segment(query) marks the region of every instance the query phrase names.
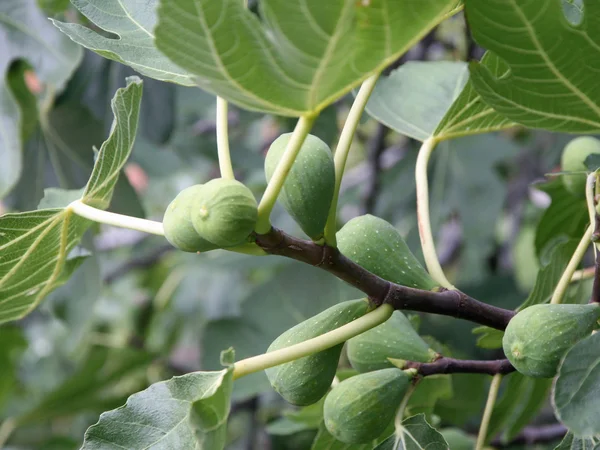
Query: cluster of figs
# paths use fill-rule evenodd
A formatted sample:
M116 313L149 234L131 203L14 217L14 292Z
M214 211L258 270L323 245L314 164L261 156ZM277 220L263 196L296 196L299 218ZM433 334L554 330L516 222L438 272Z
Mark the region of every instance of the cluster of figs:
M344 343L303 358L267 369L266 374L273 388L289 403L300 406L315 404L325 397L323 408L325 426L337 440L350 444L368 443L393 432L395 414L416 374L414 370L403 370L406 361L433 362L441 357L417 332L405 315L396 310L386 322L345 342L347 357L357 374L334 384ZM239 181L220 178L182 190L168 207L163 220L166 237L172 245L187 252L204 252L218 248L240 251L252 244L252 235L257 219L257 203L251 191ZM600 314L600 304L540 304L523 309L510 321L503 338L504 353L518 371L530 377L554 377L563 356L576 342L589 335L597 327ZM337 246L342 254L364 268L390 282L422 290L437 290L438 286L412 253L395 227L381 218L364 214L351 220L337 232ZM316 136L308 135L286 179L278 199L304 232L316 242L322 239L335 188L335 169L330 147ZM275 351L324 334L363 316L374 307L365 298L339 303L287 330L272 342L267 352ZM563 151L563 169L573 173L563 178L566 189L578 197L584 192L586 173L585 159L592 153L600 153L600 141L587 137L574 139ZM292 134L284 134L274 141L268 151L265 162L266 178L270 180Z

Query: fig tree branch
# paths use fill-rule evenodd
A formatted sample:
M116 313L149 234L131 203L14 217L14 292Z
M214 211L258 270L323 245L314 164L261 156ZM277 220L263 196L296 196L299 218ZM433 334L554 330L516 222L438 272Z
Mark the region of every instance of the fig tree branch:
M411 361L407 361L403 367L405 369L413 368L417 370L418 374L422 376L428 376L440 374L471 373L494 375L504 375L516 371L508 359L492 360L463 360L443 357L432 363L423 363Z
M284 256L325 270L362 291L377 305L388 303L395 309L417 311L450 316L467 320L498 329L504 330L515 312L483 303L457 290L444 290L435 292L416 289L389 282L368 271L344 256L336 248L326 245L322 246L310 241L295 238L276 228L272 228L267 234L254 235L257 244L268 254Z

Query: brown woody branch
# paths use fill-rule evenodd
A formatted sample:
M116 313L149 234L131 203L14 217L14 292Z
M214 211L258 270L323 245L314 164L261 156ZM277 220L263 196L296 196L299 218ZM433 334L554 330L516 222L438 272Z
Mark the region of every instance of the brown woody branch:
M365 293L377 306L386 303L390 304L396 309L417 311L450 316L467 320L498 329L504 330L515 312L483 303L459 291L443 290L436 292L421 290L403 286L385 280L368 271L344 256L334 247L318 245L311 241L295 238L276 228L272 228L268 234L254 236L258 245L269 254L283 256L321 268L329 272Z
M422 376L428 376L440 374L469 373L475 373L492 375L501 374L507 374L516 371L508 359L494 360L463 360L443 357L432 363L423 363L411 361L407 361L403 367L405 369L413 368L417 370L418 374Z

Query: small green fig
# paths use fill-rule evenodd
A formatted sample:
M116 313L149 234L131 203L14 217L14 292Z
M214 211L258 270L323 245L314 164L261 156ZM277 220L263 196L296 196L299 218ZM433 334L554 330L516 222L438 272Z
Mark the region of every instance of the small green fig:
M307 135L284 183L279 198L284 207L305 233L314 240L322 238L335 188L335 168L331 150L327 144L317 137L312 135ZM270 145L265 161L265 173L269 182L291 138L292 132L280 136Z
M505 331L503 339L503 351L512 364L522 374L533 377L548 378L554 377L561 359L570 348L579 341L592 333L600 316L600 304L594 303L585 305L573 304L540 304L529 307L521 311L511 319Z
M186 252L205 252L219 247L201 237L195 230L191 221L191 212L195 201L200 195L203 185L199 184L183 189L168 206L165 212L163 220L163 225L166 239L175 247Z
M424 269L412 253L400 234L391 224L380 218L367 214L348 221L337 233L337 241L340 252L345 256L366 269L382 278L400 285L427 290L435 288L437 284Z
M251 191L239 181L228 179L219 178L212 180L205 184L199 192L191 213L191 218L194 228L199 235L208 241L222 248L237 246L245 242L254 229L257 219L257 203Z
M393 419L400 404L409 386L412 377L406 372L397 368L390 368L357 375L343 381L334 387L325 399L324 408L324 420L326 428L337 440L349 444L359 444L369 442L377 438L382 434Z
M567 174L562 177L563 183L566 189L572 194L581 198L585 197L586 174L590 170L585 166L585 161L588 156L592 154L600 154L600 140L590 136L582 136L571 140L565 147L562 154L561 161L562 170L566 172L585 172L577 174Z
M326 394L335 376L343 343L333 347L300 359L267 369L266 374L273 388L287 401L295 405L304 406L315 403ZM335 329L352 321L366 313L370 307L367 299L359 299L340 303L304 321L283 333L271 344L267 351L269 352L290 346L318 336Z
M361 372L367 372L394 367L388 358L421 362L432 362L439 358L439 354L430 348L428 344L420 337L404 314L399 311L394 311L392 315L386 322L359 335L349 340L347 344L347 354L352 367Z

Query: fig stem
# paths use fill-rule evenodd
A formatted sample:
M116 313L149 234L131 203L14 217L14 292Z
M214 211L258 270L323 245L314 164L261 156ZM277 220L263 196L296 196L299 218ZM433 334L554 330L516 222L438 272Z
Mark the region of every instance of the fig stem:
M335 185L334 194L325 228L324 236L326 244L336 247L337 217L337 208L339 197L339 193L347 159L355 133L369 98L379 78L380 72L372 75L363 82L353 103L340 135L340 138L336 147L334 155L335 175Z
M309 133L317 115L303 116L299 118L290 140L275 170L258 206L258 219L255 228L256 233L261 234L268 233L271 227L270 222L270 215L274 206L278 196L306 137Z
M404 441L404 433L402 423L404 414L409 401L412 395L416 389L421 379L417 378L409 387L400 404L396 413L394 421L395 431L395 444L393 448L397 448L399 443L401 442L404 444L401 448L406 448L406 445Z
M499 389L503 376L500 374L496 374L492 379L483 415L476 443L475 450L482 450L484 447L487 435L489 424L497 397Z
M560 304L575 272L587 249L591 242L591 238L593 233L593 225L590 224L573 254L554 291L550 303L553 304Z
M387 320L393 314L393 309L390 305L384 304L361 317L347 324L333 330L311 339L277 350L252 357L236 362L234 366L233 380L256 372L301 358L327 349L344 342L351 338L379 325Z
M228 104L226 100L220 97L217 97L216 102L216 133L218 157L220 172L222 178L231 179L235 179L230 153L228 134Z
M452 290L456 289L446 277L441 266L436 250L431 225L429 206L429 193L427 169L430 158L438 142L435 138L431 137L424 141L419 151L416 163L415 173L417 204L417 214L419 235L424 259L428 270L431 277L443 287Z
M595 222L596 211L594 199L594 194L597 176L595 172L588 175L586 182L586 192L585 190L586 200L590 220L590 224L594 224Z
M67 209L80 216L96 222L144 232L155 235L164 236L164 231L163 224L160 222L123 215L101 210L85 204L80 199L68 204Z

